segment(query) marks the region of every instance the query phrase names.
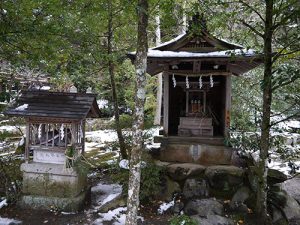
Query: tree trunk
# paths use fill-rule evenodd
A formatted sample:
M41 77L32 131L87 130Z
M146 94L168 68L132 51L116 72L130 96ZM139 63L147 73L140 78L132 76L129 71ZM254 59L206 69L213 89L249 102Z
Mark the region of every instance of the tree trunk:
M161 116L162 98L162 73L159 73L157 76L157 89L156 104L156 108L154 120L154 125L161 125ZM158 14L155 18L156 22L156 33L155 31L156 37L156 45L159 45L161 42L161 37L160 22L160 18Z
M256 206L256 210L258 214L262 220L263 224L269 224L268 220L267 205L267 188L268 190L267 181L267 177L268 167L267 163L270 144L270 137L269 139L270 131L270 119L272 96L272 38L273 32L272 28L273 24L272 22L273 14L273 0L265 0L266 5L265 14L265 20L264 43L264 66L263 89L263 111L261 129L261 138L260 155L260 159L258 167L258 186Z
M180 35L186 32L187 20L185 12L184 12L186 4L186 0L185 2L184 0L182 4L176 3L175 4L174 13L177 23L177 34Z
M132 150L130 156L130 166L128 188L127 212L126 221L126 225L133 225L137 224L137 219L139 204L140 176L141 178L141 159L143 144L144 113L145 94L146 78L147 56L148 45L147 36L148 14L148 0L139 0L137 8L138 16L138 27L137 48L136 59L135 63L136 75L135 102L134 124L132 129L133 133L132 141L133 145Z
M112 98L114 107L115 125L120 147L120 151L122 159L126 159L129 157L128 156L124 139L120 125L120 120L119 107L115 81L114 65L112 53L112 48L113 34L112 25L113 27L112 21L113 17L112 12L112 5L111 1L108 1L109 12L108 25L107 47L107 53L109 58L108 65L110 79L112 91Z

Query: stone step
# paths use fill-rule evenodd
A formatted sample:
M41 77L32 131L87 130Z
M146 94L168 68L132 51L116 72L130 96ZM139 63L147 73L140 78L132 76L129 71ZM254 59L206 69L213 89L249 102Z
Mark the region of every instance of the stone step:
M204 144L211 145L224 146L224 137L218 136L205 136L193 137L173 136L163 137L165 136L155 136L154 139L154 143L161 143L162 145L175 144L187 145L196 144Z

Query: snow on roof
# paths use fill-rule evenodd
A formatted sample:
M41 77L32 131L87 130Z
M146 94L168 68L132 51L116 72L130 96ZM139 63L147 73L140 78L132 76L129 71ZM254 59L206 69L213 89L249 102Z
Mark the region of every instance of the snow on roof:
M159 45L152 48L150 49L154 49L162 47L177 41L183 37L183 36L187 34L185 32L180 35L170 40Z
M238 56L254 56L255 54L254 50L252 49L246 50L248 49L237 49L233 50L219 51L204 53L190 52L182 51L178 52L174 51L163 51L150 49L149 48L147 57L163 57L178 58L201 57L230 57L235 55ZM131 54L135 54L135 52L131 52Z
M226 39L218 38L220 40L228 44L237 46L243 48L245 47L239 44L234 43L227 40Z

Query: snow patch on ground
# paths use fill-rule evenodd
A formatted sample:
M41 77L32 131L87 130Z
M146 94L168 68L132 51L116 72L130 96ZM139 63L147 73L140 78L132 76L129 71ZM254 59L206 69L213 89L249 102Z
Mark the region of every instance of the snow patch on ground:
M7 225L5 224L9 225L11 224L15 225L22 224L22 221L17 220L8 218L4 218L0 217L0 224L3 225L1 224Z
M126 216L127 207L120 207L112 210L110 210L106 213L99 213L99 216L102 217L98 219L93 223L96 225L102 225L104 221L114 221L113 224L114 225L123 225L125 224Z
M276 161L272 160L268 165L269 168L277 170L283 173L288 176L292 175L290 174L291 168L290 169L289 164L288 162ZM298 161L300 160L292 162L297 166L300 167L300 161Z
M7 200L8 199L3 199L0 203L0 209L8 205Z
M18 133L19 131L19 129L15 126L8 125L4 126L1 126L0 128L0 132L5 132L14 133Z
M109 104L108 100L102 99L98 100L97 101L97 102L99 109L107 108L108 106L108 102Z
M116 131L112 130L96 130L98 131L94 131L86 132L86 138L87 142L95 142L104 144L107 143L117 141L117 135Z
M158 214L162 214L172 207L174 206L174 200L171 200L173 201L167 203L165 202L160 205L158 209Z
M22 111L28 108L28 104L24 104L22 105L17 107L15 110Z
M300 121L296 120L295 120L289 119L291 120L281 121L287 118L285 116L281 115L271 116L271 122L274 123L279 123L275 125L274 128L282 131L283 130L290 131L288 130L295 129L300 129Z
M110 210L106 213L101 213L97 214L102 218L97 219L94 223L96 225L102 225L104 221L111 222L112 222L113 225L124 225L126 220L126 217L127 207L118 207L120 208L115 208L117 209ZM138 216L138 220L139 220L143 222L144 220L144 218L140 216Z
M122 194L122 186L117 184L104 184L100 183L91 188L92 195L95 196L92 200L92 205L94 209L95 210L99 209L101 206L108 202L113 200Z

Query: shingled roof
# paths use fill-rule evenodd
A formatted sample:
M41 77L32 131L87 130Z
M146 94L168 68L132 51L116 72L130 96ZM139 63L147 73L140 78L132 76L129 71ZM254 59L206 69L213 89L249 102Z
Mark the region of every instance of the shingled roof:
M100 116L100 110L98 107L96 100L96 94L66 93L59 92L39 91L23 91L18 101L17 107L9 109L5 112L6 115L13 116L32 118L42 118L68 120L81 120L87 118L95 118Z
M208 62L215 62L220 65L226 65L226 72L236 75L240 75L247 72L263 63L263 55L255 52L254 50L245 48L243 46L229 42L225 40L215 37L209 33L206 27L206 22L203 26L203 18L198 15L196 15L191 22L188 31L167 42L161 44L155 47L148 49L147 58L147 72L151 75L155 75L163 71L172 73L176 73L176 71L170 71L168 68L172 65L176 65L181 62L193 62L197 66L193 66L192 72L189 72L190 76L192 73L201 74L208 72L220 72L218 71L205 71L205 64ZM136 56L136 52L131 52L126 55L134 62ZM194 31L191 27L197 27L202 29Z

